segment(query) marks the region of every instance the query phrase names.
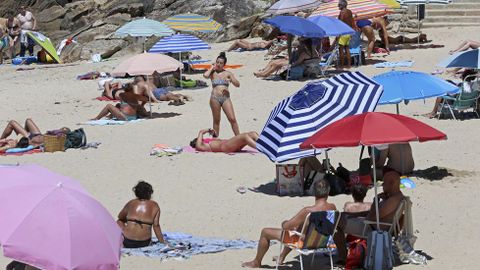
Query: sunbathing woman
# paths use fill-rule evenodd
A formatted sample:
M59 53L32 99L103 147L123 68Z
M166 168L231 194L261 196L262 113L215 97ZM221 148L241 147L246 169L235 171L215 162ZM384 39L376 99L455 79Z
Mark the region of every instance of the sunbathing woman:
M272 45L274 41L275 40L262 41L264 40L257 42L250 42L244 39L238 39L233 42L233 44L229 47L228 51L230 51L238 49L244 49L249 51L259 49L269 49Z
M17 144L23 144L16 146L20 148L24 148L29 145L38 146L43 144L43 136L38 126L34 123L32 119L27 118L23 128L17 121L13 120L9 121L7 125L0 138L0 143L6 145L12 146L14 141L6 139L14 132L18 135L24 136Z
M224 69L225 64L227 63L227 59L225 53L223 52L218 56L214 65L203 74L204 78L211 79L213 89L209 100L213 118L213 129L216 135L219 136L221 114L222 108L225 113L235 135L239 135L240 133L239 127L235 115L232 100L231 102L229 88L230 83L236 87L240 87L240 83L233 74L233 73Z
M205 129L200 131L199 132L198 137L194 139L190 142L190 146L198 151L209 152L218 152L229 153L238 152L242 150L247 145L255 149L256 149L256 142L259 136L258 133L253 131L237 135L227 140L217 139L213 138L209 139L203 139L204 134L208 133L215 138L215 131L212 129Z
M120 94L125 92L124 89L124 85L120 82L110 82L106 81L104 85L104 90L102 94L102 95L107 97L113 100L120 100Z
M161 210L157 202L151 199L151 195L153 194L153 188L148 182L140 181L133 189L136 199L130 200L123 208L118 215L117 223L120 227L124 236L123 245L126 248L139 248L149 246L151 242L152 232L152 228L159 242L166 244L162 232L159 222Z
M125 92L120 94L120 100L122 101L115 106L111 104L107 104L96 117L91 120L98 120L102 118L107 116L108 118L126 121L129 121L137 119L137 112L148 100L143 96L138 95L133 92L133 84L128 84L125 88Z
M153 75L147 80L142 76L136 76L134 82L136 86L134 90L136 94L145 96L150 98L152 102L169 101L173 101L171 105L183 105L185 101L190 101L191 99L190 97L180 94L174 94L169 91L165 88L157 88L153 81Z
M469 40L465 40L454 50L452 50L448 53L453 54L456 52L465 51L469 49L478 49L480 46L480 41Z

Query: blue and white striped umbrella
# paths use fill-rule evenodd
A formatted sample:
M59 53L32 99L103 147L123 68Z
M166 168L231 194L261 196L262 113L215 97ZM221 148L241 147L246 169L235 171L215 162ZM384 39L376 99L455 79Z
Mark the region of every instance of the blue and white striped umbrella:
M151 53L176 53L193 51L200 50L207 50L211 48L207 43L196 37L191 35L182 34L178 34L173 36L164 38L157 42L149 51Z
M428 4L448 4L452 3L452 0L396 0L402 5L411 5Z
M125 24L116 31L114 35L121 37L129 36L136 37L143 37L156 36L160 37L173 35L175 32L166 25L160 22L149 19L144 18L135 20Z
M295 94L281 101L273 110L257 142L257 149L268 156L273 162L283 162L289 160L319 154L313 150L300 150L299 145L319 130L331 123L347 116L354 115L374 110L383 91L383 87L359 72L344 73L323 81L310 82Z

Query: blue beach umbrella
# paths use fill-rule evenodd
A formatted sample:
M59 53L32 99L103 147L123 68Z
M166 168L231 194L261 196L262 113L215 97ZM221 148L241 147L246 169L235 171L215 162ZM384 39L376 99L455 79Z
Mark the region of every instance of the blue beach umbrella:
M415 100L441 96L448 94L453 94L459 91L458 87L442 79L426 73L411 71L391 71L374 76L372 79L383 86L384 90L379 102L380 105L389 104L397 104L403 101Z
M317 16L313 16L306 19L312 22L313 22L320 27L326 32L326 36L339 36L343 35L354 34L355 30L343 22L336 18L326 16L322 16L321 15Z
M278 28L281 32L307 38L321 38L327 36L325 31L320 27L316 24L306 19L294 16L278 16L265 20L264 22Z
M473 49L475 50L470 50L462 52L459 52L452 55L440 62L439 66L447 68L463 68L480 69L480 49Z
M298 147L302 142L327 125L346 116L354 115L374 110L382 93L383 87L359 72L344 73L323 81L310 82L295 94L284 99L273 109L257 141L257 149L274 162L283 162L289 160L319 154L314 150L302 150Z
M177 53L193 51L200 50L207 50L211 48L207 43L196 37L191 35L183 34L177 34L177 35L166 37L160 40L155 44L152 47L149 51L151 53Z

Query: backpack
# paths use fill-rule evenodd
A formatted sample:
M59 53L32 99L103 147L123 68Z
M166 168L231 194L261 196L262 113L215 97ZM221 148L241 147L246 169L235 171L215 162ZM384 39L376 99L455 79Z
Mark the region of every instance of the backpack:
M329 182L330 186L330 189L329 196L334 196L340 194L345 194L346 192L346 185L345 181L341 178L333 174L329 173L328 172L325 176L325 179Z
M364 266L365 270L389 270L393 269L393 258L392 239L391 235L387 232L383 231L372 231L369 235L367 241L367 255Z
M67 133L66 136L65 145L64 143L65 149L72 148L79 148L84 146L87 144L87 140L86 135L82 127L79 129L75 130Z
M348 252L347 258L346 259L345 270L349 270L358 269L363 267L365 257L367 248L367 241L364 239L356 239L356 240L349 243Z

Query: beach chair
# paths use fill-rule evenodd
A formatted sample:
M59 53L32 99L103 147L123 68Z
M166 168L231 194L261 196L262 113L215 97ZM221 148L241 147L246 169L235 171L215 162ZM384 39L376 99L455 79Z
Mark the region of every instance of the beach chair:
M333 270L333 263L332 250L334 249L333 236L336 231L341 215L339 211L323 211L321 212L315 212L308 214L305 220L301 232L283 231L282 234L280 249L280 256L284 245L288 247L299 254L300 266L301 270L304 270L303 261L303 255L307 256L313 253L312 262L313 264L315 253L317 252L328 253L330 258L330 265L332 270ZM319 224L315 224L314 221L318 219L318 216L325 214L330 223L332 229L328 235L319 233L316 228ZM284 244L285 234L288 233L298 235L300 240L295 243ZM278 270L279 264L279 260L277 260L276 270Z
M324 56L327 57L325 62L323 62L319 63L321 75L322 77L326 77L326 70L335 62L333 61L337 58L338 52L338 44L336 44L336 45L332 51L328 54Z
M349 46L350 54L354 61L352 63L358 67L358 66L362 65L362 56L361 37L361 32L355 32L357 33L351 35L351 38Z
M442 96L443 101L440 105L437 114L439 119L442 114L449 114L456 120L457 118L454 112L461 113L467 110L472 109L476 113L477 117L480 117L478 110L479 101L480 95L479 89L473 89L469 92L465 91L462 86L462 91L458 95L454 96ZM476 77L475 83L478 85L480 81L476 74L467 76L464 80L464 84L469 78Z

